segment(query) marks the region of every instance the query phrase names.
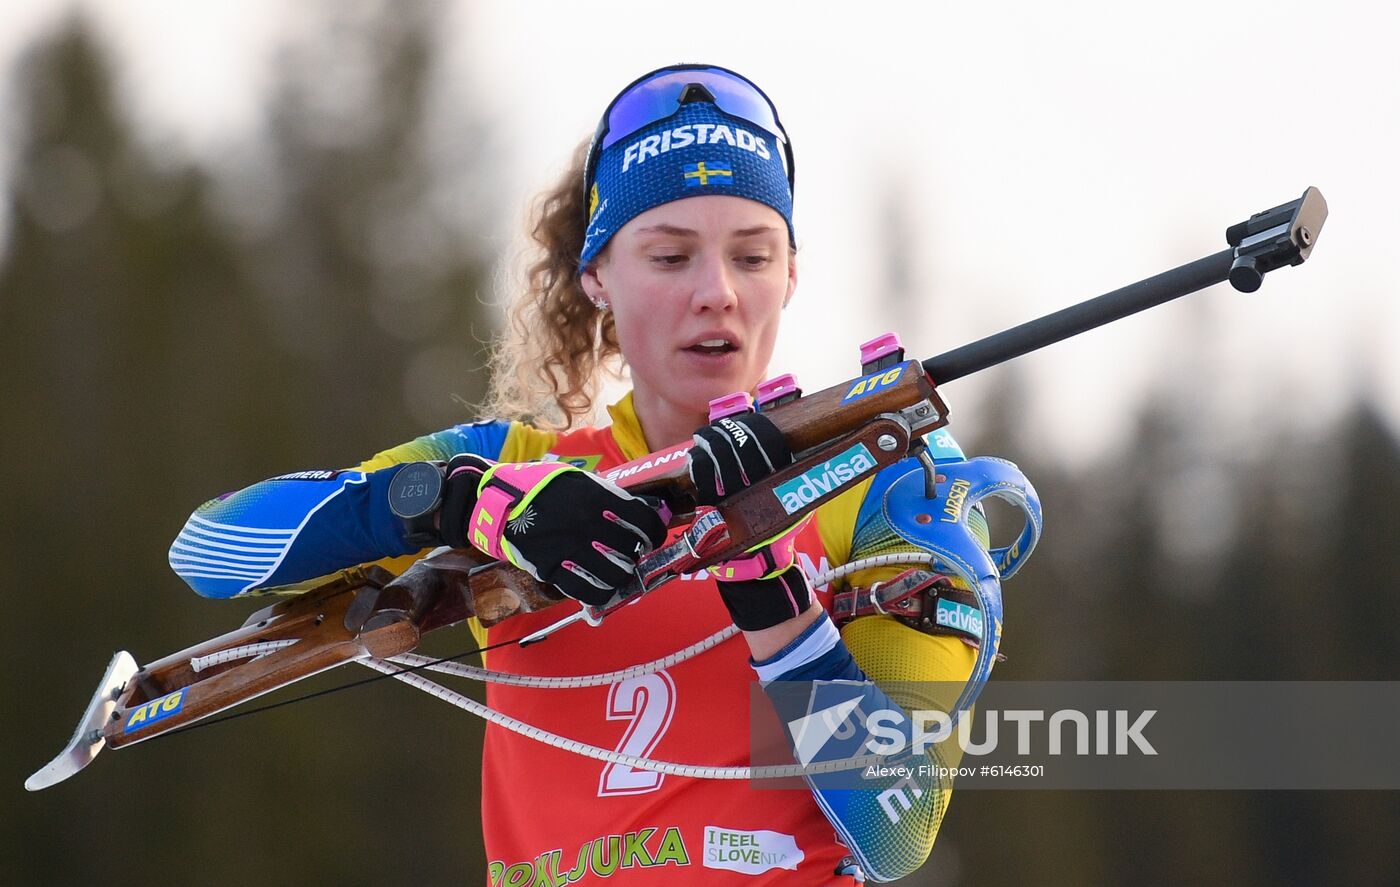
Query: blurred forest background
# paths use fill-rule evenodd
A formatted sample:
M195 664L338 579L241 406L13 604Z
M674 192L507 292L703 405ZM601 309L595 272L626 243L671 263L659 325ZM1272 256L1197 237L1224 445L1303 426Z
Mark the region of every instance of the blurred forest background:
M269 142L243 178L226 178L144 143L113 93L109 58L96 35L75 17L30 49L19 72L17 101L1 124L12 158L9 238L0 249L0 413L6 444L0 467L0 539L8 614L0 623L4 715L0 880L7 884L138 883L475 883L483 870L477 766L481 724L426 697L383 683L114 754L66 784L29 796L20 783L61 747L112 650L126 647L145 660L234 627L253 606L200 601L168 570L165 551L192 507L214 495L284 471L351 464L391 444L463 420L484 386L482 343L500 321L490 302L499 244L488 183L453 179L428 142L434 18L424 7L392 4L370 20L338 21L282 57ZM1045 545L1009 589L1004 679L1392 680L1400 662L1393 634L1400 623L1400 446L1376 409L1359 393L1339 421L1230 455L1209 444L1191 393L1212 381L1184 360L1141 408L1135 440L1088 471L1040 458L1034 431L1021 425L1015 369L1005 371L994 409L956 427L967 449L1013 457L1038 484L1049 522ZM1005 792L962 792L918 884L1376 883L1394 878L1400 803L1392 793ZM456 172L490 164L490 133L461 108L452 148ZM483 212L451 210L476 200Z

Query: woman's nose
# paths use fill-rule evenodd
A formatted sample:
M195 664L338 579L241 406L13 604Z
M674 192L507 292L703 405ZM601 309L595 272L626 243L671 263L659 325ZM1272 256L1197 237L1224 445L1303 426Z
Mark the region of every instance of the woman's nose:
M707 257L699 263L698 272L692 297L692 308L698 312L704 310L725 311L737 305L738 300L729 268L721 255L711 258Z

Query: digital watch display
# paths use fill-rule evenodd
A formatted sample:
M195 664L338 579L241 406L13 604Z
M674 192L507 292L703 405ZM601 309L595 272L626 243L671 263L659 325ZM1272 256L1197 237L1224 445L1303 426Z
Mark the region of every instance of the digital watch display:
M428 462L415 462L404 465L391 480L388 489L390 511L403 521L407 530L406 541L425 547L441 544L441 539L435 524L436 513L440 505L444 481L443 467L439 464Z

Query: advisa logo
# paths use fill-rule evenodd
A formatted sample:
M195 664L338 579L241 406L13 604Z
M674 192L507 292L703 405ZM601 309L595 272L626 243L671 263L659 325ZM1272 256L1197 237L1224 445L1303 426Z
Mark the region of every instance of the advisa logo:
M875 460L863 444L856 444L834 458L811 468L788 481L776 486L773 491L787 514L792 514L818 498L850 483L876 466Z
M935 623L939 626L960 630L981 639L983 626L981 613L974 607L945 599L939 599L934 613Z

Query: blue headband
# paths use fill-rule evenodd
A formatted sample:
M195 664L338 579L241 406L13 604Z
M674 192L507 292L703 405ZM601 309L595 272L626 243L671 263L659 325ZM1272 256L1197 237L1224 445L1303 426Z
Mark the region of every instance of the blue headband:
M664 121L611 145L601 153L589 199L589 221L578 265L581 269L594 259L619 229L641 213L674 200L713 194L745 197L773 208L786 222L791 243L795 244L792 216L792 197L783 163L783 149L771 133L725 114L709 102L691 102Z

